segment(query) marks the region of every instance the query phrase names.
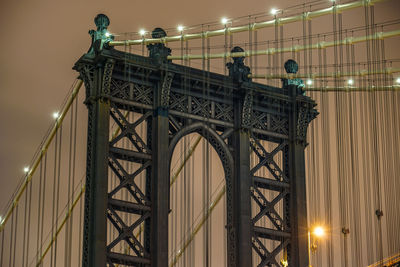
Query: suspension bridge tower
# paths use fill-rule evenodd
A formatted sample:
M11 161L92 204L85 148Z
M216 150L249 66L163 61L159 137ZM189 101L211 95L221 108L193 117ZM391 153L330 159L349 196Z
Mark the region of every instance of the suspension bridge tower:
M172 51L161 41L167 34L159 27L152 32L153 42L147 44L149 58L113 49L113 36L106 31L110 20L101 13L95 19L97 30L90 31L92 42L90 50L78 60L74 67L85 84L88 113L87 164L85 203L83 250L83 266L95 267L116 265L164 267L168 266L168 229L170 169L170 160L175 146L183 136L193 133L201 134L216 151L223 165L226 185L227 251L227 263L229 267L243 267L252 266L253 255L257 255L261 263L257 266L280 266L277 254L284 254L290 266L308 266L306 191L304 150L306 146L306 135L308 124L316 117L315 102L303 94L299 80L284 79L282 89L252 82L249 76L252 70L244 64L243 50L236 46L232 51L233 62L227 64L229 76L192 68L172 63L169 57ZM285 65L287 72L296 72L297 64L289 60ZM145 185L139 186L136 179L142 173L145 177ZM271 175L263 177L257 171L265 167ZM120 130L115 134L110 131L110 124L117 124ZM275 247L265 246L263 240L274 240ZM123 139L130 143L130 149L119 145ZM127 248L122 252L115 249L123 242ZM250 164L250 153L255 154L256 164ZM107 230L109 225L117 232L111 236ZM143 231L143 238L137 238L134 231ZM130 112L137 114L130 121L126 114ZM275 159L278 152L283 156L280 163ZM144 133L137 130L138 125L144 125ZM266 196L267 192L273 192L273 200ZM274 144L273 150L266 146L266 142ZM110 176L116 177L116 182L110 182Z

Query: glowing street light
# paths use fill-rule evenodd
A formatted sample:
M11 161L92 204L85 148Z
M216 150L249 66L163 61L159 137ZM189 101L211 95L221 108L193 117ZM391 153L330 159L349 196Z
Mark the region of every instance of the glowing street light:
M309 87L310 86L313 84L313 81L310 79L307 79L306 83Z
M350 86L354 84L354 80L353 79L349 79L347 82L348 86L349 84Z
M59 117L59 113L57 112L53 112L52 116L53 116L54 119L58 119Z
M399 84L400 84L400 78L399 76L396 80L396 83Z
M180 33L181 32L184 30L184 27L181 25L178 25L177 29Z
M139 32L140 35L143 36L147 33L146 32L144 29L140 29Z
M107 31L105 34L106 37L110 37L112 35Z
M273 8L270 10L270 14L272 15L276 15L277 14L279 10L275 8Z
M311 253L313 253L314 254L317 249L317 245L316 242L319 238L320 239L325 236L325 229L321 226L315 226L314 228L309 230L308 233L308 257L310 261L311 259ZM311 234L314 238L312 240L311 236ZM311 265L312 264L308 265L311 266Z
M325 229L323 227L319 226L318 226L314 228L313 235L319 238L323 237L324 235L325 237Z
M225 17L224 17L221 19L221 23L225 25L226 24L228 23L228 19Z
M24 167L23 171L24 169L24 173L28 173L29 171L29 167Z

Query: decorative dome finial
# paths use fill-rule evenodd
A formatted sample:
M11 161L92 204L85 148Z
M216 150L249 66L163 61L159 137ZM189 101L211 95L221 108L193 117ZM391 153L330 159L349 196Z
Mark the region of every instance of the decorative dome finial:
M293 73L293 74L297 73L298 69L298 65L297 62L291 59L290 59L285 62L284 67L287 73L290 74L288 73Z
M97 30L100 31L105 29L109 26L110 22L109 18L104 14L99 14L95 17L94 21L97 27Z
M161 28L155 28L152 32L152 38L162 38L167 36L166 32Z

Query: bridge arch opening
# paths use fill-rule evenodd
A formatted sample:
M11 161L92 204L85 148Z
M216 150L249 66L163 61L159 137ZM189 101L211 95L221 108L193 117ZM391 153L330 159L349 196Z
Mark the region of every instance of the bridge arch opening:
M233 162L229 151L224 141L219 137L218 133L204 124L196 123L183 129L174 136L170 143L170 184L169 243L169 266L205 266L207 261L213 266L226 266L227 244L226 224L227 220L227 207L226 188Z

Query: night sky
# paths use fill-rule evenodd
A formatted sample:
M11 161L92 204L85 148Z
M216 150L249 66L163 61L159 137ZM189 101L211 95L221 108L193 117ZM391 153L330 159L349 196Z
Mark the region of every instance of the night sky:
M93 20L98 13L104 13L109 17L111 22L109 29L111 33L136 32L143 28L149 31L155 27L174 28L178 25L189 26L218 21L223 17L233 18L268 11L272 8L283 8L304 2L304 0L241 1L237 0L225 1L206 0L200 1L184 1L180 0L158 1L125 0L109 1L86 1L22 0L18 1L2 0L0 4L0 36L1 40L0 61L0 178L0 212L3 212L6 204L24 175L23 168L28 164L47 130L53 122L52 113L58 110L78 73L72 69L75 62L89 49L91 39L88 33L88 29L96 29ZM385 5L387 16L397 20L400 15L400 0L389 0ZM80 103L81 122L86 120L86 108ZM85 145L86 136L81 136L79 144ZM85 155L80 155L79 160L85 160ZM385 15L377 19L385 20ZM363 23L363 18L358 19Z

